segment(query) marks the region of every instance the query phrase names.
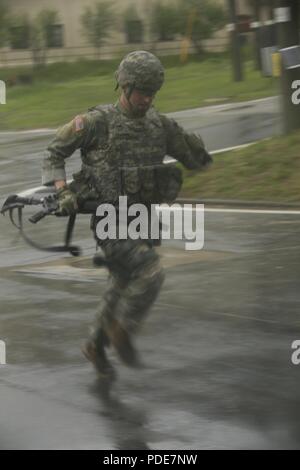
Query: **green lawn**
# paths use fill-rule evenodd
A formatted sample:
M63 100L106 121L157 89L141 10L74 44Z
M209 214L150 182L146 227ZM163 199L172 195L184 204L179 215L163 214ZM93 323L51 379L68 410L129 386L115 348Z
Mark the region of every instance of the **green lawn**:
M184 171L185 177L182 195L188 197L217 198L248 200L276 201L281 202L300 202L300 133L296 132L286 137L279 137L266 140L243 149L215 155L214 164L207 170L203 172L191 171Z
M17 83L17 77L25 75L30 77L33 82L29 85L21 85L7 86L7 105L0 105L0 129L25 129L58 126L69 120L75 115L86 110L95 104L115 102L119 94L114 89L115 85L114 74L118 61L103 62L87 61L82 61L71 64L53 64L33 73L31 69L0 69L0 78L8 83ZM180 65L176 57L163 59L166 70L166 83L156 98L156 107L162 112L169 112L222 102L248 100L278 94L276 79L261 77L259 73L253 70L252 62L246 62L246 80L240 83L233 83L231 75L231 62L225 55L208 56L203 62L193 59L186 65Z

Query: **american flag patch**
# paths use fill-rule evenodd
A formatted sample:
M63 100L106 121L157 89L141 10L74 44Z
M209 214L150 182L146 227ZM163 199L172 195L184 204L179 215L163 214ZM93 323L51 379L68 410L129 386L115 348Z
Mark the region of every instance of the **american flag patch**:
M74 120L75 126L75 131L77 132L82 130L83 128L84 130L84 122L82 117L80 116L76 116Z

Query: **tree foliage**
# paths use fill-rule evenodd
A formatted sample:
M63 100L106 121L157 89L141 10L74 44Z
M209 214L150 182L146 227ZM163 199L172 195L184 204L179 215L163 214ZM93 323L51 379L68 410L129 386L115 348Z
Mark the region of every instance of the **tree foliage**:
M191 40L196 50L199 54L203 54L203 41L212 37L215 32L225 25L226 21L226 13L222 6L214 0L177 0L177 3L171 3L165 4L157 0L153 7L150 22L151 31L154 37L158 41L171 40L177 35L187 38Z
M203 54L203 40L208 39L218 30L224 26L226 21L226 15L222 6L213 0L179 0L178 5L178 11L179 31L182 35L190 38L199 54Z
M35 18L31 19L26 15L11 15L9 23L9 42L12 48L17 49L30 49L32 53L33 65L45 65L47 55L47 51L50 45L50 39L52 31L52 27L58 22L58 12L55 10L48 10L46 9L39 12Z
M46 61L47 50L51 42L51 38L52 28L58 21L58 12L55 10L46 9L39 12L35 19L31 22L30 27L30 47L32 51L33 57L33 61L35 65L44 65Z
M151 15L150 24L150 29L153 36L157 41L161 41L172 40L179 29L179 18L178 11L176 5L172 4L163 4L157 0L153 6Z
M90 44L94 46L97 50L99 55L100 49L107 38L109 37L111 29L114 23L114 14L112 10L112 4L106 1L99 1L92 7L86 7L80 19L82 24L83 32L87 39Z

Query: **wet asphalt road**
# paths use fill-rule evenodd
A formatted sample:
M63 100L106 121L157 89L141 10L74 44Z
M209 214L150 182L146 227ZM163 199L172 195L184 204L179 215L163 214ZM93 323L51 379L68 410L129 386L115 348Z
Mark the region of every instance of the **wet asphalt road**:
M106 281L106 271L91 269L91 259L95 246L88 232L88 219L82 215L74 237L84 249L84 258L79 260L33 251L18 239L7 217L1 220L0 243L0 276L1 282L0 339L7 343L7 365L0 365L0 449L259 449L300 448L300 367L291 363L291 342L300 338L299 289L300 214L278 214L207 211L205 215L205 247L201 252L185 252L181 241L165 242L160 250L167 275L163 290L136 342L145 367L138 371L127 369L111 356L119 372L118 381L109 389L97 382L93 369L82 356L80 347L87 334ZM1 196L28 186L41 184L37 169L44 139L29 140L0 145L1 163L0 186ZM35 226L30 232L40 240L57 241L63 232L63 222L53 218L42 222L38 235Z
M280 98L277 96L253 101L205 107L171 113L169 116L174 118L184 127L190 131L195 132L199 132L203 138L208 149L212 151L244 144L277 135L281 132L282 128L280 109ZM18 134L7 132L0 133L0 144L4 156L6 151L7 146L11 146L17 141L21 142L25 140L30 144L25 148L29 148L30 154L35 148L39 149L44 148L51 137L54 133L54 130L48 129L49 130L39 131L35 134L22 133ZM40 142L36 144L32 143L32 136L38 136ZM20 147L22 153L24 151L24 147Z

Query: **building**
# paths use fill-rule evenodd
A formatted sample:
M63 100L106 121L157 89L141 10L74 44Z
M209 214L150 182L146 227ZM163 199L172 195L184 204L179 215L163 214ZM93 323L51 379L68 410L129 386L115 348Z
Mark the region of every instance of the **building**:
M11 14L23 18L23 23L11 26L11 32L15 27L15 33L11 37L10 45L0 49L0 66L23 65L32 63L33 54L29 47L29 34L24 25L24 18L34 19L41 10L47 9L56 10L58 14L57 21L51 28L48 40L47 61L50 62L74 60L80 58L96 58L100 55L89 43L83 32L80 19L86 7L92 6L96 0L38 0L10 0L8 3ZM149 19L151 10L156 0L114 0L113 6L116 17L116 22L109 39L101 48L100 57L104 59L123 54L135 48L157 50L161 54L170 54L179 52L181 45L181 37L161 37L159 41L154 41L150 31ZM205 47L210 50L217 51L225 50L228 46L228 34L225 28L211 39L204 42ZM237 0L241 22L245 21L250 24L251 14L250 2L246 0ZM135 11L130 15L126 15L128 8L133 6ZM214 0L222 4L227 8L227 0ZM161 0L169 4L177 0Z

